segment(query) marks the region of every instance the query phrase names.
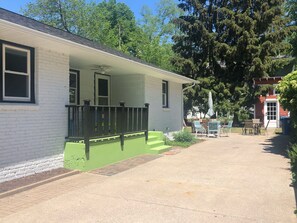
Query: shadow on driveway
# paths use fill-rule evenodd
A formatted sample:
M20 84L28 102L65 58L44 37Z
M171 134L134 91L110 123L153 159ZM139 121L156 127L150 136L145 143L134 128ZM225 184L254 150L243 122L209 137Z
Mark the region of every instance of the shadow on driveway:
M264 152L271 153L282 156L289 159L287 149L288 151L289 141L289 136L287 135L283 135L279 134L266 140L265 143L262 143L260 144L264 146ZM297 184L293 185L294 184L289 185L294 188L295 199L296 205L297 207ZM287 169L290 171L291 171L289 168ZM289 160L288 161L289 163Z
M285 156L283 157L289 158L288 155L287 151L289 143L289 136L285 135L278 134L268 139L266 139L265 143L262 143L260 144L264 146L264 151L278 155Z

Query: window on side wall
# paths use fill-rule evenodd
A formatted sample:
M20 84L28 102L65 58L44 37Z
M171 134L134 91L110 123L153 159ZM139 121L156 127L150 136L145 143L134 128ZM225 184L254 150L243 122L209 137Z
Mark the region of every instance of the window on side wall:
M163 79L162 84L162 104L163 108L169 108L168 93L168 81L164 81Z
M32 48L4 42L0 42L1 48L1 68L0 91L0 101L3 102L29 103L35 103L34 78L34 49Z

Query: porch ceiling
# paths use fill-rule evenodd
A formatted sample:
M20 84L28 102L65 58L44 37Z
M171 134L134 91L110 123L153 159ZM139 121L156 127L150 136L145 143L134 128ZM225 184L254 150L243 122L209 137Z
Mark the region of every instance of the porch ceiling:
M0 20L0 39L12 42L19 43L37 48L42 48L58 52L64 54L69 55L70 59L70 67L78 69L94 69L101 68L106 69L106 73L115 75L134 74L142 74L160 78L184 84L194 82L194 80L179 75L171 72L167 71L145 64L100 50L84 45L65 39L42 32L26 27L4 20Z

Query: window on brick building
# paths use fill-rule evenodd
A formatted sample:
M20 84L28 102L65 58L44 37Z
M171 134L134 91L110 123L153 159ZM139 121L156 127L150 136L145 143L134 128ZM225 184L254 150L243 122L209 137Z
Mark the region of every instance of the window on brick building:
M16 102L33 103L35 102L34 87L34 49L29 47L22 46L15 44L4 42L0 42L1 46L0 59L1 57L1 68L0 91L0 102Z

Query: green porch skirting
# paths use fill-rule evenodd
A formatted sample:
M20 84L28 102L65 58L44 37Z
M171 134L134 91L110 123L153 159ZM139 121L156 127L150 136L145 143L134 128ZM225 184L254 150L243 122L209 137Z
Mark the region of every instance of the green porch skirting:
M143 154L147 154L152 153L147 143L146 142L144 133L133 134L125 135L124 140L124 145L122 149L121 144L120 137L116 136L116 137L105 138L96 140L91 140L90 143L89 156L89 160L85 153L85 144L82 142L66 142L65 146L64 157L64 167L68 169L73 169L83 171L87 171L101 167ZM163 132L150 132L149 135L159 139L163 139Z

